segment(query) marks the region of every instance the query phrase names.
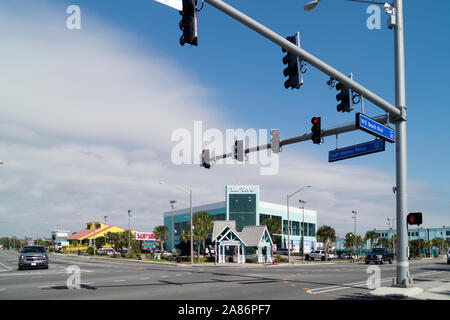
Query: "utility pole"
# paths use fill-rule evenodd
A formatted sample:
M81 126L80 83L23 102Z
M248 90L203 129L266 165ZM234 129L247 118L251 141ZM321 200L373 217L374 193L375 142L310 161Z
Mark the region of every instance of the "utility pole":
M173 212L176 201L177 200L170 200L171 210L172 208L171 221L171 250L173 254L174 252L174 229Z
M105 224L105 228L106 230L107 217L109 217L105 215L104 218ZM105 231L105 248L107 245L107 235Z
M302 259L302 264L304 261L304 256L305 258L304 249L304 215L304 207L306 203L306 201L304 200L299 200L299 201L301 205L302 211L303 209L302 216L302 236L301 241Z
M128 210L128 217L129 222L128 227L129 227L128 229L129 233L128 242L128 249L127 253L130 253L130 247L131 233L130 220L132 216L131 214L132 210L130 210L132 209Z
M354 214L352 218L354 219L354 239L355 253L356 258L357 256L357 246L356 241L357 243L356 238L356 219L357 211L353 210L352 213Z

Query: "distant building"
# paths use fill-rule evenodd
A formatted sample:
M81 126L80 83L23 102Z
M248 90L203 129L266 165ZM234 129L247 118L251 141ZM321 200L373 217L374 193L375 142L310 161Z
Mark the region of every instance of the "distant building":
M116 226L110 226L100 222L86 222L86 228L67 237L70 244L70 249L83 250L94 245L94 238L104 237L108 232L115 233L119 233L124 232L127 230ZM137 231L131 230L133 235ZM132 239L134 236L132 235Z
M441 238L445 240L450 243L450 226L444 226L441 228L410 228L408 231L408 241L421 239L426 241L430 241L436 238ZM379 230L376 229L372 230L367 231L373 231L377 233L379 238L392 239L393 235L397 233L395 229L383 230ZM337 239L336 242L335 251L336 253L345 252L346 250L344 245L345 241L344 239ZM361 253L366 252L370 250L370 240L367 240L363 248L361 248ZM435 255L435 250L436 249L432 248L431 255ZM376 246L374 242L373 247Z
M277 204L260 201L259 185L227 185L225 188L225 201L219 202L193 207L193 214L200 211L204 211L211 215L213 221L221 220L224 221L235 221L236 232L242 232L245 226L259 226L264 219L269 218L278 220L282 229L282 234L276 235L277 240L273 240L277 248L288 248L288 223L287 204ZM304 249L306 253L317 249L316 229L317 231L317 211L309 209L299 209L298 202L295 205L293 200L289 208L290 233L289 237L290 245L294 252L299 252L301 244L302 236L301 228L303 223L304 229ZM164 224L168 229L168 234L169 240L164 243L168 251L172 251L172 228L174 232L173 242L175 247L180 241L180 235L183 229L189 230L190 220L190 208L185 208L164 212Z

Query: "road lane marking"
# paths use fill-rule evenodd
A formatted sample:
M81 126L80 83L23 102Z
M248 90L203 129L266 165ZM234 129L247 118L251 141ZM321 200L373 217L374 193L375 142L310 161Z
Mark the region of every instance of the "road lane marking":
M169 276L164 275L159 277L163 278L167 278Z
M125 280L114 280L114 282L123 282L127 280Z
M145 278L141 278L138 280L147 280L151 278L148 277L143 277Z
M367 289L367 280L365 281L345 284L333 286L318 288L307 290L308 293L313 294L318 294L323 293L340 290L355 288L362 288L366 287ZM444 272L445 271L438 271L440 272L433 271L431 272L427 272L419 274L413 275L412 276L413 279L417 277L432 275L433 275ZM389 277L391 278L380 279L380 283L392 281L393 277Z

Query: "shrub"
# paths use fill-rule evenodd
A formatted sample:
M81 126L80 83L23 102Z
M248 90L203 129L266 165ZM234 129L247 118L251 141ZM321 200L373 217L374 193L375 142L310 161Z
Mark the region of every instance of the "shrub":
M286 258L281 257L281 255L280 255L275 255L275 262L278 263L287 263L290 261Z
M88 255L93 255L94 253L94 248L93 247L89 247L86 252L87 252Z
M247 258L246 261L246 263L258 263L257 260L258 259L252 258Z
M135 253L127 253L125 256L126 259L136 259L137 257Z

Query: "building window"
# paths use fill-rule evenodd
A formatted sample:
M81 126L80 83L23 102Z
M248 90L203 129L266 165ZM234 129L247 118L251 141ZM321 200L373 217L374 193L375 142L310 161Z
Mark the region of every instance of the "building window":
M291 221L291 227L292 235L297 236L301 235L300 234L300 223L296 221Z
M229 210L230 220L236 220L236 228L238 232L241 232L244 226L251 225L256 225L256 194L229 194Z
M260 224L266 219L270 219L271 217L270 215L262 214L259 215L260 219Z
M220 214L210 215L212 216L212 220L214 221L219 220L226 220L226 214L224 213L225 214Z

